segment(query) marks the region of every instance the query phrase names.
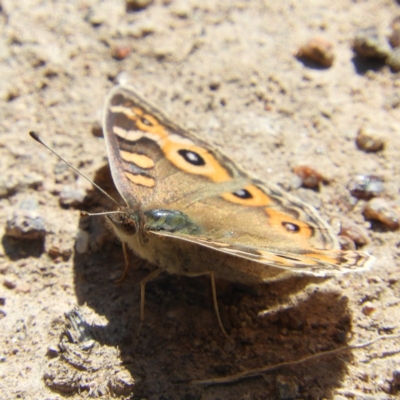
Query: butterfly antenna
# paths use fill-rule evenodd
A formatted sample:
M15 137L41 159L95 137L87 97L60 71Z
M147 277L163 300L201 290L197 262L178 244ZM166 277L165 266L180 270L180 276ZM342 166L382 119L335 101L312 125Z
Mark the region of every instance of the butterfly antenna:
M102 193L108 198L120 207L122 208L122 206L112 197L103 189L82 173L73 166L62 157L44 141L41 138L36 132L30 130L29 134L33 139L41 144L49 150L54 154L61 160L78 174L89 182Z
M91 213L84 211L80 211L80 215L83 217L100 216L106 216L112 214L124 214L124 212L122 211L113 211L107 212L95 213Z

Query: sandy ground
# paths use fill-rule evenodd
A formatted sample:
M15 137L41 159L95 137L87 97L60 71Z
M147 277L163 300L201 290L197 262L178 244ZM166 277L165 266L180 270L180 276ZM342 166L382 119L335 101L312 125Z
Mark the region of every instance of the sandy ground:
M353 176L375 174L384 180L383 196L398 211L400 164L400 78L383 64L368 65L354 58L351 43L357 30L371 26L387 36L392 19L400 14L400 7L394 0L249 1L157 0L140 12L126 12L124 1L100 0L69 1L2 0L0 11L0 104L0 192L0 223L4 227L0 252L0 399L72 399L85 397L167 399L392 399L399 395L400 339L382 340L371 346L276 370L258 377L221 385L195 385L191 381L229 376L239 372L301 358L386 335L400 333L399 233L379 224L366 221L361 212L365 201L353 198L346 187ZM363 248L378 257L372 270L324 282L299 279L252 288L218 282L219 305L225 325L235 339L232 345L222 335L215 318L208 279L163 276L148 285L145 324L135 353L133 348L139 321L139 280L148 273L146 267L131 269L123 283L115 283L125 267L121 247L99 219L81 220L79 210L96 211L109 210L111 205L86 182L27 136L29 130L37 130L70 162L109 191L115 192L108 177L105 147L99 127L104 96L120 80L127 81L183 125L215 143L253 173L309 200L329 220L346 217L366 230L371 242ZM306 40L319 36L334 44L335 61L331 68L314 68L292 56ZM306 163L330 179L316 191L298 188L291 168ZM386 142L385 150L369 154L357 148L354 141L361 126L378 133ZM78 305L86 333L73 344L73 330L64 315ZM22 238L6 232L7 220L14 220L19 227L35 225L34 238Z

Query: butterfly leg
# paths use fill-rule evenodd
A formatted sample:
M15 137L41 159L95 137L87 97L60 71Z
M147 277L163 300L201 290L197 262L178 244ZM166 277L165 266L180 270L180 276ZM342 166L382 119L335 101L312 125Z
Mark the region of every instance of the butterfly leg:
M137 335L138 339L143 325L144 319L144 314L145 308L144 310L145 304L145 287L148 282L154 279L162 272L163 272L163 269L159 268L153 271L148 275L140 282L141 290L140 297L141 295L140 301L141 299L140 312L140 324L139 329Z
M214 273L211 271L204 271L206 272L192 273L185 273L186 276L192 277L196 277L205 275L209 275L211 280L212 293L215 312L217 317L220 328L222 332L227 339L232 342L232 338L228 335L222 323L221 317L220 316L217 297L215 280Z
M125 280L126 277L129 269L131 268L131 265L129 257L129 246L124 242L123 241L122 245L125 263L125 267L123 273L121 277L114 282L116 283L120 283ZM145 265L147 261L146 260L142 260L136 265L132 266L134 270L140 269L143 265Z
M126 242L122 242L122 247L124 256L125 264L125 268L121 277L114 282L116 283L120 283L124 280L125 280L130 264L129 259L129 250L128 246Z

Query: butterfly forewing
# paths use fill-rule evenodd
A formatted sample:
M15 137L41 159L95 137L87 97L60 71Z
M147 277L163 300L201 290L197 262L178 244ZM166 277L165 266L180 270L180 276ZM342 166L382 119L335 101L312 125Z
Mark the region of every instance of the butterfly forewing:
M175 202L188 203L197 201L204 196L219 194L226 191L233 191L249 183L249 178L246 173L236 167L228 158L209 146L194 135L181 128L170 120L154 107L128 88L116 86L107 97L104 115L105 135L113 179L120 193L130 207L140 206L145 209L163 206L170 209Z

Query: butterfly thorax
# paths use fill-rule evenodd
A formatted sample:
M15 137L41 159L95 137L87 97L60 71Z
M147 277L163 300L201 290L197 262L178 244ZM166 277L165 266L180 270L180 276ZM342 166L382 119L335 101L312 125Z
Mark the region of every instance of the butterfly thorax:
M188 234L196 234L200 232L200 227L193 222L185 213L176 210L162 209L154 209L145 211L139 210L130 210L128 209L119 213L107 215L108 219L118 236L131 236L137 234L142 235L152 231L153 232L158 232L162 231L169 232L180 232Z

